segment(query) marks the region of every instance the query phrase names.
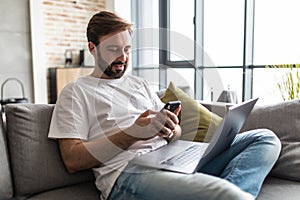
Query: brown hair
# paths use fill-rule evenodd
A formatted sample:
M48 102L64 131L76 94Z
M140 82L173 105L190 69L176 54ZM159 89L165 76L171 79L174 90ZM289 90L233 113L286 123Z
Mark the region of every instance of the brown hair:
M88 42L90 41L97 45L99 44L99 38L102 36L118 31L124 31L128 30L131 36L133 34L132 25L132 24L126 21L114 13L107 11L101 11L97 13L90 19L90 20L87 27L87 36Z

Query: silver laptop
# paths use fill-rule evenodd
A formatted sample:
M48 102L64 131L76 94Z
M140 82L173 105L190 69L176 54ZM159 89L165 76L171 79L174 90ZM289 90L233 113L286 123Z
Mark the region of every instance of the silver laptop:
M227 149L228 149L236 135L242 127L258 99L257 97L256 99L252 99L236 105L229 107L222 121L218 127L212 138L209 143L194 142L188 141L179 140L156 150L136 157L131 161L132 163L144 166L172 171L190 174L196 172L202 167L209 162L218 155Z

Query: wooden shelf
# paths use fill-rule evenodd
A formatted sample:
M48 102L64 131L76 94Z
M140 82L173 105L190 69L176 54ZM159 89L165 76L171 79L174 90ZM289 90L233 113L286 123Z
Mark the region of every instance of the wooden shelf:
M62 89L69 83L75 80L79 77L86 75L91 74L94 68L92 67L74 67L66 68L58 67L56 68L49 68L48 72L49 74L49 103L53 104L56 103L57 98L59 95Z

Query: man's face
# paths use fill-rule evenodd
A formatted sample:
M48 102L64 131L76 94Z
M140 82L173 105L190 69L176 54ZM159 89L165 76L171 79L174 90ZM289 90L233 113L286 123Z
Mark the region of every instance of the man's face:
M96 51L97 51L97 58L98 62L97 62L102 72L109 78L115 78L113 79L119 78L123 76L127 68L129 60L129 55L131 47L131 37L128 31L124 31L120 32L109 34L100 38L100 41Z

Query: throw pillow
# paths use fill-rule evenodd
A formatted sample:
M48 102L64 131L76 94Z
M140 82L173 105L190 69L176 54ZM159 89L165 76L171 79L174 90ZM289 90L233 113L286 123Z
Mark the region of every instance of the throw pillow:
M282 145L282 150L278 160L271 172L272 176L294 180L300 181L300 176L299 178L300 170L300 110L299 112L300 104L300 100L295 100L291 101L288 101L271 105L260 106L256 106L252 111L249 116L242 130L243 131L260 128L267 128L273 131L278 137L281 141Z
M182 130L182 134L181 139L186 140L193 141L208 142L212 138L213 134L217 128L219 123L221 122L222 118L215 114L211 112L206 108L202 105L190 97L179 88L175 86L173 82L171 82L161 98L162 102L166 103L172 101L180 100L182 104L181 107L181 111L179 117Z

